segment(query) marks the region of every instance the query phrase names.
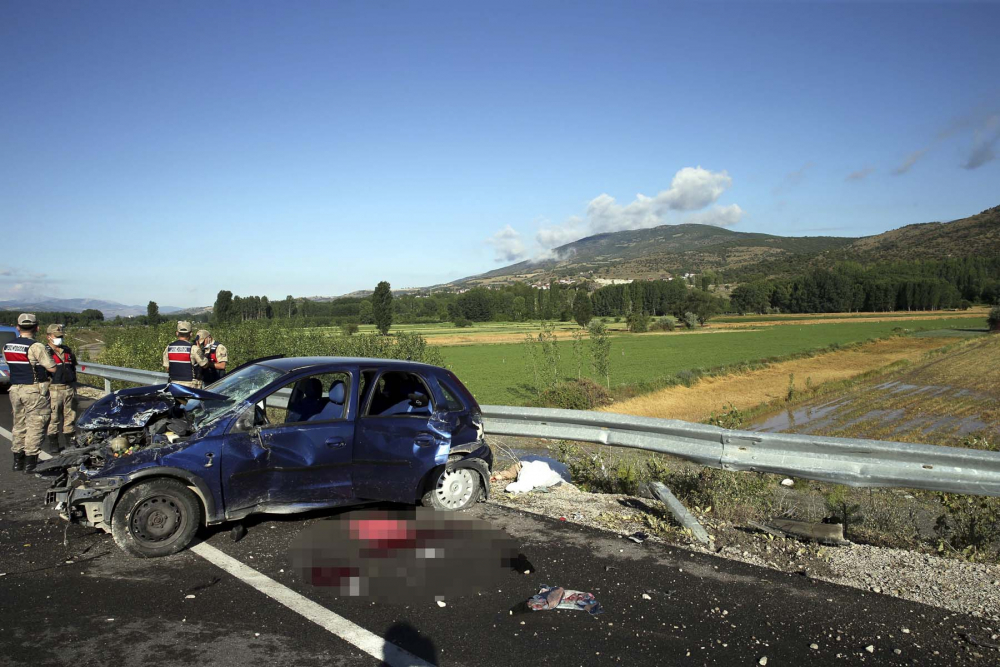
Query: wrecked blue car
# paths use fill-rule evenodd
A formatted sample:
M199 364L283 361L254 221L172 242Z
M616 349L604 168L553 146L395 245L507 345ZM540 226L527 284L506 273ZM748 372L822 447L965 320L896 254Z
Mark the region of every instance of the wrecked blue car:
M78 445L37 467L39 473L58 476L46 497L67 520L108 531L123 550L135 556L152 557L173 554L189 544L200 526L238 520L253 513L290 513L372 502L419 503L443 510L462 510L487 496L493 455L485 441L479 404L452 372L438 367L405 361L321 357L264 359L245 365L204 390L173 384L122 389L99 400L78 421Z

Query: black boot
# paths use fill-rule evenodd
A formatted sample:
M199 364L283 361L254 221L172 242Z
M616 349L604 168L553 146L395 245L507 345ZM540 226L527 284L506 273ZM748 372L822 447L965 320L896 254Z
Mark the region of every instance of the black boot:
M76 436L75 432L71 432L65 433L63 435L66 445L60 445L59 449L60 453L66 449L72 448L76 446Z
M51 456L57 456L60 450L58 434L48 434L42 446L42 450L47 454Z
M19 471L23 470L25 459L25 455L23 451L21 452L13 452L13 464L12 471Z
M24 457L24 474L33 474L35 470L37 463L38 455L29 455Z

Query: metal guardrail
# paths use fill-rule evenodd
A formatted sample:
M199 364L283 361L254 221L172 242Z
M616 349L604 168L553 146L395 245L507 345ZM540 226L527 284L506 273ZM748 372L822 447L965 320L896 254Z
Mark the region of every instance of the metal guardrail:
M859 487L899 487L968 494L1000 496L1000 453L952 447L798 434L770 433L730 430L703 424L602 412L486 405L482 407L485 429L488 434L578 441L652 451L677 457L718 469L762 472ZM109 393L111 379L149 385L166 382L166 373L123 368L83 362L79 372L105 378L105 388Z
M111 380L125 381L143 385L160 384L165 383L169 380L168 373L126 368L87 362L79 362L77 371L81 373L103 378L105 393L111 393Z
M647 450L679 457L713 468L763 472L860 487L899 487L968 494L1000 496L1000 453L952 447L812 435L739 431L681 421L586 411L500 406L483 406L485 429L490 434L580 441Z

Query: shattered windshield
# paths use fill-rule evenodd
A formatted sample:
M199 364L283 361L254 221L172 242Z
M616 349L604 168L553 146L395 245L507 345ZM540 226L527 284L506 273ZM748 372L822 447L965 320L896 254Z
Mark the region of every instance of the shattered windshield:
M286 373L263 365L250 365L227 375L210 388L213 393L225 395L230 400L206 400L188 401L185 409L192 415L195 427L199 428L213 422L235 407L240 405L256 392Z

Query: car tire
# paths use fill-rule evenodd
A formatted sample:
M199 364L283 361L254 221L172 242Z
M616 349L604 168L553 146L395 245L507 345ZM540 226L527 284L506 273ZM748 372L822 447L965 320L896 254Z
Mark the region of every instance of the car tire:
M482 490L482 484L480 475L475 469L464 467L457 467L450 461L447 465L437 470L431 477L425 493L421 501L424 506L445 511L460 511L471 507L479 500Z
M136 484L124 492L118 501L112 515L112 535L117 545L130 555L148 558L166 556L184 549L193 539L201 523L201 505L194 493L181 481L169 478L158 478Z

